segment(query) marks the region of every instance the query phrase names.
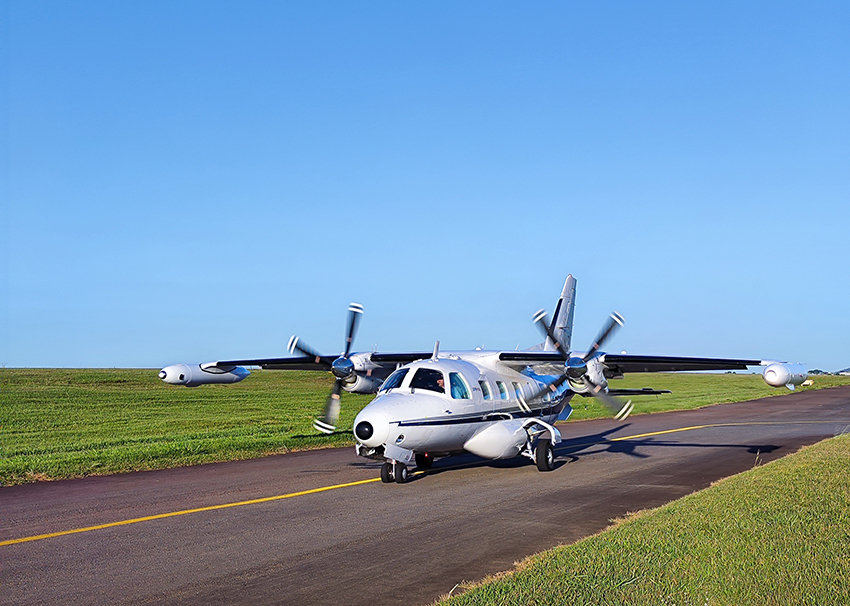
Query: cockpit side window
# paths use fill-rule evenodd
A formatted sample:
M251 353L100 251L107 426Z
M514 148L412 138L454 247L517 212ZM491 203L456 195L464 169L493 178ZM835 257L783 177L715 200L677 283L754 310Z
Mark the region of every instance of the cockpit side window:
M504 400L508 400L508 396L506 388L503 382L499 381L496 381L500 396L500 399Z
M388 378L383 384L380 391L388 391L391 389L399 387L402 383L405 377L409 370L409 368L401 368L392 373Z
M426 368L419 368L416 372L410 384L411 389L424 389L434 391L440 393L445 393L444 382L444 378L442 372L438 370Z
M452 399L471 399L469 388L466 383L466 382L460 374L456 372L451 372L449 375Z
M490 400L492 397L491 391L488 382L485 380L479 380L479 384L481 389L484 400Z

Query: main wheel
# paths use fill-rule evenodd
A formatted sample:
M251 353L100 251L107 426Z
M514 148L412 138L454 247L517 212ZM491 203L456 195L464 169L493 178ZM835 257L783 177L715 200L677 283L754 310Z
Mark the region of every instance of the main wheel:
M554 450L550 439L545 439L541 438L538 441L535 451L535 458L537 467L539 471L550 471L554 469Z
M393 464L389 462L385 462L381 468L381 479L383 483L390 483L394 481L393 470Z
M393 474L396 482L400 484L406 482L408 478L408 470L406 465L400 462L396 462L394 467Z
M425 453L415 454L415 459L416 467L421 470L425 470L430 469L433 463L433 458L429 454Z

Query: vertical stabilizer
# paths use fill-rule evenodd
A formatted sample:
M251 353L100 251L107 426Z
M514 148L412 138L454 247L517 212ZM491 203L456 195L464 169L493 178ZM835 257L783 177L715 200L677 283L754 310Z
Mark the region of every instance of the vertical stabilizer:
M575 304L576 279L570 274L567 278L553 315L551 326L551 331L559 341L562 351L567 352L571 351L571 342ZM544 350L551 351L555 349L554 345L548 337L544 346Z

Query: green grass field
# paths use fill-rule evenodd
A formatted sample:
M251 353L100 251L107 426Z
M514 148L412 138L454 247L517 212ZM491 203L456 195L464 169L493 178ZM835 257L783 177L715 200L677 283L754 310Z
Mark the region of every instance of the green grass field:
M534 555L518 565L517 570L494 577L440 603L445 606L598 604L603 605L726 605L731 606L812 605L850 605L850 435L842 435L804 449L795 454L719 482L709 488L650 511L632 515L602 533L573 544Z
M351 428L355 415L372 397L344 394L338 433L332 436L318 435L311 427L312 419L321 412L332 382L329 374L301 372L256 371L241 384L222 386L207 386L191 389L166 385L159 381L156 370L62 369L0 369L0 483L6 485L37 481L258 457L273 453L353 444ZM756 375L659 375L633 375L612 385L616 387L651 387L672 389L674 394L636 398L636 413L688 408L787 393L785 389L771 389ZM574 420L604 416L608 413L591 398L574 398ZM816 377L816 388L850 383L849 377Z

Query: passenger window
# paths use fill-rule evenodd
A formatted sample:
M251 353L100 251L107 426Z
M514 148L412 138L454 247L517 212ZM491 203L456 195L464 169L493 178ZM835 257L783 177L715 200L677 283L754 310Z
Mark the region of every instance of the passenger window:
M383 384L380 391L388 391L391 389L399 387L402 383L405 377L409 370L409 368L401 368L392 373L388 378Z
M410 384L411 389L424 389L441 393L445 393L444 382L444 378L441 371L427 368L419 368L416 372Z
M451 372L449 375L452 398L459 399L470 399L470 391L463 377L458 372Z
M523 398L522 389L518 382L512 382L514 389L516 397L519 400L523 400Z
M500 399L504 400L508 400L508 396L506 388L503 382L499 381L496 381L496 384L499 391L500 397Z
M483 400L490 400L492 397L490 389L488 383L484 380L480 380L479 383L483 396Z

